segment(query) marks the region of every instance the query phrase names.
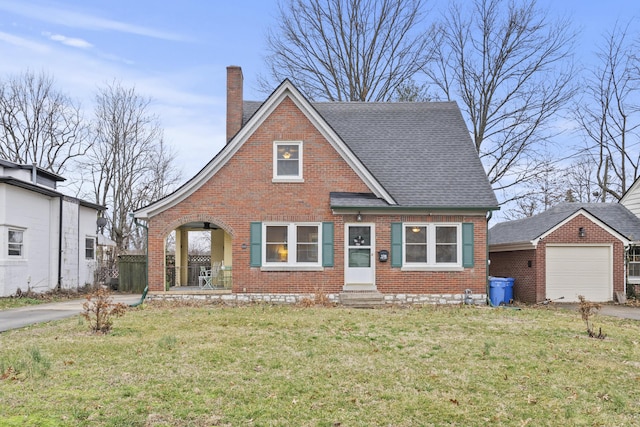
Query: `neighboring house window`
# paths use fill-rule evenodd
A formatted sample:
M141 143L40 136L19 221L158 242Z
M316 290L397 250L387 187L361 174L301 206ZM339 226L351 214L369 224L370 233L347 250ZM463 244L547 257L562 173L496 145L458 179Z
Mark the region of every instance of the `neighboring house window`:
M264 228L263 234L264 238L264 254L263 265L311 265L318 266L321 258L321 247L320 224L294 223L287 224L263 224Z
M85 258L91 260L95 259L95 239L91 237L87 237L85 240Z
M403 230L404 234L403 238L404 246L404 266L455 266L457 267L461 265L461 224L404 224Z
M274 142L274 170L273 177L274 181L297 182L302 181L303 177L303 165L302 142Z
M629 249L628 258L629 262L628 269L629 282L638 284L640 281L640 246L633 246Z
M20 257L23 256L24 246L24 230L8 229L8 256L16 256Z

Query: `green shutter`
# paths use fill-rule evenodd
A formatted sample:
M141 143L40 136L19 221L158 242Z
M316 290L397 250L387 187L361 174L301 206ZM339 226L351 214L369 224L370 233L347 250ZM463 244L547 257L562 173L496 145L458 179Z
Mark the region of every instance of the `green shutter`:
M262 222L251 222L250 227L250 267L260 267L262 259L261 251L262 247Z
M323 267L334 267L334 222L322 222L322 263Z
M463 223L462 226L462 263L463 267L474 267L474 223Z
M391 223L391 267L401 267L403 255L402 254L402 223Z

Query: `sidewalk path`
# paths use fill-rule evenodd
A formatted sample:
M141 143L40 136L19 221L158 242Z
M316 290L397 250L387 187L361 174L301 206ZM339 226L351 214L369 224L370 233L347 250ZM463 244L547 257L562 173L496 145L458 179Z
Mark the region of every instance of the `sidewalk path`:
M601 309L596 313L599 315L603 315L636 320L640 320L640 307L629 306L612 304L602 304ZM579 303L556 303L555 306L566 309L575 310L579 309Z
M65 301L32 305L14 309L4 310L0 310L0 332L16 329L36 323L46 322L71 317L84 311L82 307L86 299L76 299ZM142 295L130 294L125 295L112 295L112 303L118 303L131 304L139 301Z

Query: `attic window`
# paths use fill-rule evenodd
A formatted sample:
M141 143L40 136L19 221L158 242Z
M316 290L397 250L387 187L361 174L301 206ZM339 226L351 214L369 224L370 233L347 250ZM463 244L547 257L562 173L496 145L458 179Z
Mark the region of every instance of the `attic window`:
M273 182L303 182L302 165L302 141L288 142L274 141Z

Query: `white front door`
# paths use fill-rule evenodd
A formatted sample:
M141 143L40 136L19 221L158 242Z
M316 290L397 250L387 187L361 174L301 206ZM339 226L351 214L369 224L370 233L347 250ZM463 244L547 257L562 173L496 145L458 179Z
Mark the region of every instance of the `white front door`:
M374 257L375 249L374 245L375 239L374 224L368 224L359 223L355 224L345 224L345 290L371 290L375 289L375 261Z

